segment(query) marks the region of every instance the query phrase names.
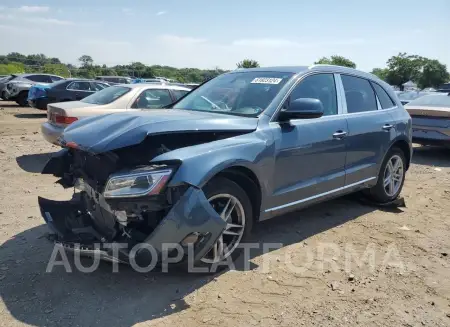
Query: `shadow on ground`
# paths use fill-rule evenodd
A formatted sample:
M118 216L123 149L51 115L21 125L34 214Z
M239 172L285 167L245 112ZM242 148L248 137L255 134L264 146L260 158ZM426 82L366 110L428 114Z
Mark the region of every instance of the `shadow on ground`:
M46 226L42 225L22 232L0 246L0 259L1 297L7 308L14 318L24 323L36 326L69 326L73 325L88 326L92 325L126 327L172 314L184 310L190 306L183 300L185 296L204 286L212 280L212 276L178 273L148 273L144 274L133 271L130 267L120 265L118 273L112 273L112 265L108 263L101 263L99 269L92 273L81 273L75 269L68 274L63 267L59 266L49 273L45 272L53 248L51 243L44 237L47 231ZM351 197L328 202L327 206L316 206L257 224L254 230L254 240L260 243L260 249L263 243L281 243L286 246L300 242L312 236L350 221L376 209L354 201ZM261 255L263 250L254 250L251 254L252 259ZM71 266L75 268L73 259L69 257Z
M413 157L412 161L414 164L430 166L441 167L450 167L450 149L443 147L422 146L420 147L415 147L413 150Z
M45 111L41 113L26 114L28 113L17 114L13 115L17 118L32 119L42 118L46 118L47 117L47 113Z
M17 157L16 156L16 161L19 167L25 171L32 173L40 173L42 170L44 166L54 153L39 153L41 154L36 154L24 155Z

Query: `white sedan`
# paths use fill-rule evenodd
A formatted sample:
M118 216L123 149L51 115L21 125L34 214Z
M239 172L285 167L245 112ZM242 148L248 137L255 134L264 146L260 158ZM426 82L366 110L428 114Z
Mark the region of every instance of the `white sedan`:
M58 144L57 141L66 126L80 119L87 117L136 109L154 109L163 107L172 103L191 91L189 88L178 86L169 85L147 84L124 84L111 86L93 94L79 101L62 102L49 104L47 107L47 115L48 121L42 124L41 129L44 139L53 144Z

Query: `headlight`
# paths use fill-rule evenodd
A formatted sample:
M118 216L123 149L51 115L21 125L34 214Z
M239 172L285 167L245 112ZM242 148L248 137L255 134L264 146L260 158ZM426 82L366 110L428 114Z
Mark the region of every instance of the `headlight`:
M112 175L108 181L103 194L105 198L135 197L158 194L166 183L172 173L172 169L165 169L163 170L147 171Z

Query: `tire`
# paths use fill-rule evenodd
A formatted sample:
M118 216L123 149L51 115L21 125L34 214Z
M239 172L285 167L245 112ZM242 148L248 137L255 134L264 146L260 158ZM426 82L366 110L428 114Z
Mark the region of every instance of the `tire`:
M30 106L28 104L27 98L28 96L28 92L24 91L22 91L17 97L16 101L19 106L26 107Z
M6 93L4 90L1 94L1 96L0 96L3 101L7 101Z
M252 204L249 197L243 189L236 183L224 177L217 177L210 181L203 189L204 194L219 214L223 211L223 207L226 201L226 196L230 196L231 202L235 201L234 206L228 221L238 225L239 223L239 211L243 218L243 229L231 227L222 234L216 242L213 247L202 259L195 263L196 266L201 266L211 268L214 272L228 267L222 263L229 261L235 262L244 250L237 246L249 240L253 224L254 217ZM222 248L226 247L231 248L229 253L225 253L224 249L225 256L220 260L211 260L214 256L214 249L219 250L220 239L222 242ZM241 236L225 234L230 233L240 232ZM232 240L236 241L234 244Z
M392 147L389 151L381 166L378 178L378 182L375 186L368 190L367 194L371 200L380 203L386 203L390 202L394 200L398 197L402 190L404 184L406 171L406 163L405 156L402 150L396 147ZM390 184L387 184L387 179L389 175L388 168L387 168L390 162L392 167L397 164L397 160L400 160L401 170L394 171L394 177L398 177L390 180Z

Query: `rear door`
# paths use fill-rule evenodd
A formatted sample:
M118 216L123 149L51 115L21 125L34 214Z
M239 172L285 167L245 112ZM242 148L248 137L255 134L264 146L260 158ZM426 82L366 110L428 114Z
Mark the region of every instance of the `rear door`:
M343 74L340 77L344 93L343 99L345 99L345 113L348 123L347 147L346 172L346 186L367 182L375 181L378 174L379 167L390 145L391 141L395 136L395 125L389 110L384 110L379 101L374 87L369 80L360 77ZM386 106L392 106L393 102L388 95L389 103L380 89L380 98ZM377 90L380 85L376 84Z

